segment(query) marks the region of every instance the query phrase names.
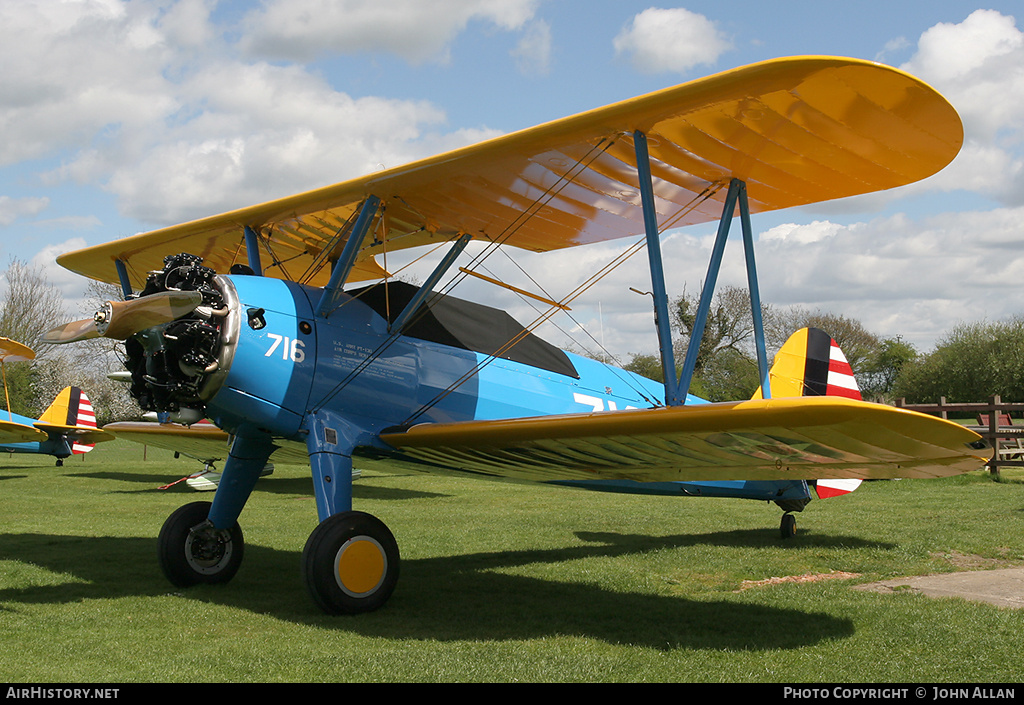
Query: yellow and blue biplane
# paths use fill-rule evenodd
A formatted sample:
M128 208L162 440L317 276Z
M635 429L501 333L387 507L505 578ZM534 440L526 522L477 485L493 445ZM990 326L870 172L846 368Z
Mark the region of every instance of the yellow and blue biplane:
M56 457L56 466L62 466L65 459L75 454L83 454L92 450L96 443L114 439L111 433L98 429L94 410L85 393L78 387L65 387L56 397L39 419L12 413L5 366L10 363L35 360L35 351L23 344L0 336L0 362L7 412L0 412L0 452L50 455Z
M780 59L743 67L336 185L64 254L57 262L87 278L120 283L125 301L111 303L94 318L54 328L45 339L55 344L101 335L125 340L131 393L144 409L186 426L206 416L233 439L213 501L190 503L170 515L158 537L162 569L174 585L227 582L239 568L244 545L238 519L267 460L288 453L310 464L320 522L303 548L302 573L313 600L328 613L360 613L381 607L396 588L400 557L396 540L382 520L352 509L352 457L398 458L423 470L461 471L618 492L743 497L775 501L783 510L782 535L793 533L792 514L812 498L850 490L862 479L940 477L977 469L987 462L979 435L954 423L861 400L845 362L827 334L813 329L796 332L768 369L750 215L894 188L926 178L944 168L960 150L964 135L958 114L938 92L903 71L860 60L814 56ZM460 280L501 247L542 252L630 237L648 254L651 288L664 380L658 383L554 347L501 311L435 289L445 276ZM708 404L688 392L731 223L739 214L762 384L753 399ZM717 220L718 231L681 374L676 373L659 236L666 230ZM378 261L389 251L446 247L421 286L393 280ZM469 264L455 268L471 240L483 246ZM531 293L557 311L572 301ZM154 435L180 442L153 423Z

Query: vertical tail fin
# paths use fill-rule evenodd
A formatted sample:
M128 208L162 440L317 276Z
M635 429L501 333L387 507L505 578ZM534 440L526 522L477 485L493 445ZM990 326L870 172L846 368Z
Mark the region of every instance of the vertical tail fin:
M776 355L769 377L772 397L818 396L838 396L860 400L862 396L850 365L836 341L823 331L816 328L805 328L794 333ZM861 480L846 479L842 480L819 480L814 484L818 496L822 499L852 492L860 485ZM753 398L762 399L762 391L759 387Z
M823 331L816 328L805 328L794 333L776 355L769 375L772 397L819 396L839 396L860 400L862 396L850 365L836 341ZM753 398L762 399L762 391L759 387Z
M58 426L83 427L93 429L97 428L96 417L92 406L84 391L77 387L66 387L57 396L40 418L40 422ZM78 454L89 452L95 445L76 442L71 445L73 453Z

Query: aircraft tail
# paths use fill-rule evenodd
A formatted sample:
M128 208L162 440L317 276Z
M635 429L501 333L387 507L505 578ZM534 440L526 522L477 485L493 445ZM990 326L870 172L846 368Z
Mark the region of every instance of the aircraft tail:
M838 396L860 400L862 396L850 365L836 341L823 331L816 328L805 328L794 333L776 355L769 377L772 398L803 396ZM861 480L849 479L834 480L819 480L814 483L818 497L822 499L852 492L861 484ZM759 387L753 398L762 399L762 391Z
M66 387L58 395L39 419L40 424L58 427L69 427L73 429L90 429L95 430L97 426L96 418L92 405L83 390L77 387ZM76 454L86 453L93 449L94 444L75 441L72 445L72 452Z

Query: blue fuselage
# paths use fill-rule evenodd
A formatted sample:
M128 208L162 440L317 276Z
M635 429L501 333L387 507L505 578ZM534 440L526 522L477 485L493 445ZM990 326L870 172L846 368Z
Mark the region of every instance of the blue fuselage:
M344 420L352 450L391 451L377 437L383 430L417 423L499 419L649 407L662 403L665 389L657 382L591 359L559 352L569 363L555 371L478 351L388 331L388 320L370 306L346 293L339 300L339 306L325 318L313 315L322 290L266 277L231 276L239 304L241 323L229 374L206 406L206 414L221 427L230 430L245 422L277 436L300 441L308 430L304 424L309 412L326 409ZM806 495L806 485L798 482L641 483L609 481L582 484L592 489L679 495L741 496L769 500ZM247 311L260 311L258 322L250 326ZM687 403L703 403L697 397L690 397Z

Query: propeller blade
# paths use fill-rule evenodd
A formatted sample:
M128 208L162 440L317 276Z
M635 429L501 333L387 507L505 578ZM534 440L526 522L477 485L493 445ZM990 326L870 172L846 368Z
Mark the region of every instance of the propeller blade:
M41 336L40 342L48 344L62 344L99 337L94 319L86 319L65 324L51 329Z
M202 294L195 291L166 291L127 301L109 301L90 319L73 322L53 328L42 336L42 342L53 344L63 344L98 337L106 337L123 341L143 330L172 321L190 313L202 303Z
M116 302L108 302L102 311L103 320L97 320L97 329L102 337L125 340L140 331L175 320L190 313L202 303L202 293L195 291L166 291L133 300Z

